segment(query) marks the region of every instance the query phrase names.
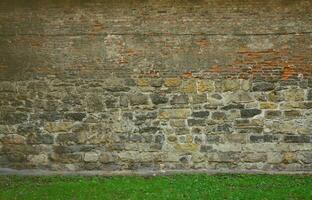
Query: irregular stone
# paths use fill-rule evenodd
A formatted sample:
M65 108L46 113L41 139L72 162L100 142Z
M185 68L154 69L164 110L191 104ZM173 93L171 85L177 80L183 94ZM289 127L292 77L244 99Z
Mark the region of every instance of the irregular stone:
M302 89L296 88L293 88L286 90L284 93L286 101L304 101L304 90Z
M179 128L175 129L176 136L177 135L188 135L190 132L191 131L187 128Z
M267 159L267 155L264 153L259 153L254 152L250 153L245 153L243 156L242 160L245 162L255 163L260 162L265 162Z
M152 94L150 95L152 103L156 105L163 104L167 103L168 101L168 97L164 96L166 95L160 94Z
M150 85L153 87L161 87L164 81L162 80L164 79L159 79L161 78L157 79L152 79Z
M288 111L284 111L284 116L288 118L297 118L303 115L301 113L299 110L286 110Z
M200 145L192 143L187 143L183 144L176 144L174 147L176 151L186 153L191 153L198 152L200 147Z
M283 155L283 157L282 162L286 164L295 163L297 162L297 159L295 153L291 152L285 152Z
M1 124L1 120L4 124L11 125L18 124L26 122L28 118L28 115L25 113L13 112L15 113L11 112L7 112L1 111L0 114L0 122Z
M285 136L284 137L284 142L287 143L310 143L311 141L311 140L310 136L304 135L287 135Z
M243 109L244 107L244 105L242 104L231 104L221 107L222 110L228 110L239 109Z
M129 138L129 141L137 143L137 142L141 142L143 138L142 137L141 135L133 134L131 134Z
M257 109L242 109L241 112L241 117L244 118L250 118L255 116L261 114L261 110Z
M88 152L84 154L84 161L87 162L97 162L99 158L99 155L97 153L93 152Z
M267 100L273 102L280 102L285 100L281 91L272 91L268 93L268 95Z
M16 87L14 83L14 82L5 81L1 81L0 84L0 92L14 92L16 91Z
M205 126L206 125L206 121L203 119L188 119L187 121L189 126Z
M186 125L185 120L176 119L174 120L170 120L170 125L173 127L184 127Z
M201 145L200 148L200 152L211 152L213 149L213 147L208 145Z
M250 138L250 142L255 143L268 143L277 142L279 140L278 136L270 135L251 135Z
M197 84L197 88L198 92L202 93L207 92L213 92L214 90L214 82L211 80L198 80Z
M180 86L182 81L181 80L180 78L166 78L164 81L164 85L167 87L176 87Z
M307 96L307 100L312 101L312 89L308 90Z
M215 120L222 120L226 119L226 117L225 113L221 112L213 112L211 118Z
M105 101L106 108L116 108L118 104L117 105L118 101L116 98L112 97L108 97Z
M54 137L52 135L46 134L32 134L27 137L27 143L30 144L53 144L54 142Z
M193 95L192 98L192 103L195 104L199 104L207 102L207 95L205 94L201 94L199 95Z
M122 95L121 97L120 95L119 105L122 107L128 107L128 97L126 95Z
M164 135L156 135L155 138L155 143L159 144L163 144L164 140L165 140Z
M305 109L306 107L304 103L305 102L297 102L293 101L291 102L284 102L280 103L280 109L282 110L297 109Z
M150 79L143 78L139 78L138 80L137 78L137 85L141 87L148 87L150 84Z
M283 158L281 153L279 152L268 152L267 155L267 163L272 164L277 164L282 162Z
M24 138L23 136L16 134L7 134L9 135L4 135L6 136L2 137L0 141L2 141L3 144L25 144L26 142L25 136Z
M177 141L177 137L174 135L170 135L167 137L168 141L172 142L176 142Z
M182 94L178 95L174 95L171 101L169 102L172 104L188 104L189 102L189 100L188 95L185 95Z
M148 103L148 96L143 94L132 94L134 95L130 95L130 103L132 106L141 105L147 105Z
M197 93L197 89L196 82L195 80L185 80L187 81L183 81L182 84L181 88L181 92L188 93Z
M46 113L41 113L39 114L39 118L44 121L51 122L57 121L61 119L62 117L60 113L56 112L44 112Z
M235 79L231 80L232 79L227 79L223 81L223 90L224 92L231 91L236 91L240 89L240 81L239 79Z
M161 109L159 112L159 118L162 119L184 119L190 116L191 112L190 109Z
M47 165L49 160L48 157L48 155L44 154L41 154L37 155L32 155L28 156L28 160L31 161L29 162L35 165Z
M271 102L260 102L260 109L272 109L270 110L277 109L278 108L278 104Z
M208 111L195 111L192 113L192 117L201 118L207 118L209 116L210 112Z
M51 133L58 132L67 132L73 127L73 123L69 122L47 122L46 124L45 122L44 129L47 131Z
M298 158L301 162L311 164L312 162L312 154L309 150L308 152L300 152L297 157L298 157Z
M241 80L241 89L245 91L249 91L251 87L251 84L249 80Z
M265 82L257 82L259 83L254 83L252 89L254 91L269 91L274 90L275 87L273 83Z
M81 121L86 117L86 113L66 113L65 116L65 118L70 120L77 121Z
M99 157L99 161L102 163L109 163L113 162L113 158L111 154L109 153L101 153L101 155Z
M88 95L86 98L87 105L88 111L93 112L100 112L104 110L103 97L101 95L95 94L91 94L93 95Z
M57 136L56 142L59 144L80 144L84 142L85 140L85 136L80 133L64 133L64 134L62 133Z
M265 111L265 118L272 119L278 118L281 117L282 112L278 110L269 110Z
M220 133L220 132L223 133L229 133L233 132L232 130L232 126L228 124L220 124L222 125L217 125L213 130L213 132Z
M225 101L229 103L231 102L236 103L246 103L255 101L254 97L251 95L252 94L247 92L241 91L237 91L239 92L232 93L228 95L225 97Z

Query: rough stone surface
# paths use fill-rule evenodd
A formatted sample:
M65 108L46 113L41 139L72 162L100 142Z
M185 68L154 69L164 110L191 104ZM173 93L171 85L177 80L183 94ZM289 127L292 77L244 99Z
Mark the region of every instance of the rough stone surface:
M311 42L312 38L312 4L311 0L291 1L255 0L251 1L227 0L179 1L136 0L128 1L75 1L47 0L42 3L33 0L25 1L0 0L0 168L62 170L78 171L96 170L108 172L132 170L201 170L206 169L255 170L312 171L312 56Z

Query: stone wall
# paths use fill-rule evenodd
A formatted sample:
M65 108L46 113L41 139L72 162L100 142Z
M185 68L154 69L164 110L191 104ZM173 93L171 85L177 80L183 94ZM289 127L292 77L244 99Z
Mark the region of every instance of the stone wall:
M0 5L0 168L25 169L41 169L67 171L90 170L117 171L134 170L172 170L181 169L291 171L312 171L312 2L308 0L256 0L250 1L226 0L166 1L56 1L35 1L1 0Z

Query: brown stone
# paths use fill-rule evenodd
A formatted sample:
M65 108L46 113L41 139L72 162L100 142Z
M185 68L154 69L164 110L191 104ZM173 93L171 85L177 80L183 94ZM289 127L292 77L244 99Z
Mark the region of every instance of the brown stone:
M182 81L181 80L180 78L166 78L164 81L164 85L167 87L176 87L180 86Z

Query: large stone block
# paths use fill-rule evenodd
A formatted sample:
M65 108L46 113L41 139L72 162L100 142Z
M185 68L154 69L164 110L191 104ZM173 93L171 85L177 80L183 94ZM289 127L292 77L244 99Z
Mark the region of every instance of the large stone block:
M185 119L191 115L191 110L189 109L161 109L159 112L159 118L162 119Z

